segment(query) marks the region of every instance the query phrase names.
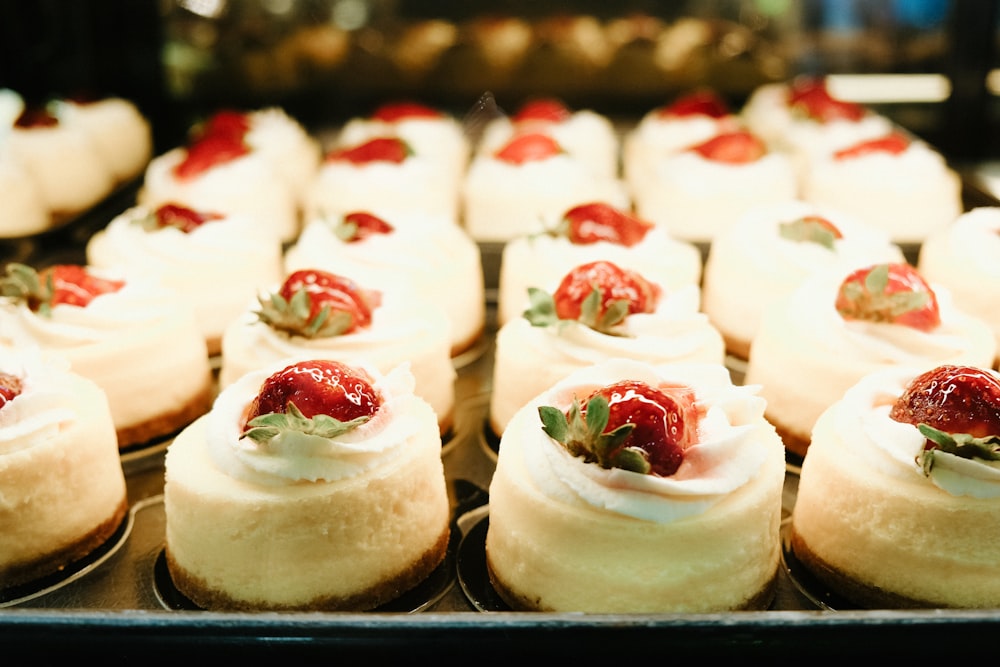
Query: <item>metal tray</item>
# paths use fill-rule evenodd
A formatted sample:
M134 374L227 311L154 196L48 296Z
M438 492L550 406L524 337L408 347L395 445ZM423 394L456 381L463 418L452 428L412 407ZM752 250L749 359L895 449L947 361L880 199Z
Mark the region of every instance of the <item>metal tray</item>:
M458 368L456 427L441 450L453 506L453 535L447 563L408 598L366 613L217 613L197 609L173 589L162 563L164 520L162 503L163 459L169 440L121 456L132 510L117 535L98 553L57 576L34 585L0 592L0 645L6 655L31 657L31 665L62 658L211 657L347 658L355 657L462 662L520 657L573 659L693 653L705 657L936 656L952 658L981 654L983 637L1000 631L1000 610L975 611L929 610L899 611L853 609L814 585L786 553L774 602L768 611L709 614L615 614L529 613L508 611L492 594L485 576L482 543L488 512L488 487L497 456L485 430L492 366L496 278L501 246L482 246L487 285L488 331L476 348L455 361ZM82 246L88 236L110 219L106 210L56 233L0 246L0 259L42 265L59 261L82 262ZM789 460L784 500L786 518L794 505L798 466ZM970 187L966 207L997 204L994 199ZM127 192L109 206L120 211L132 202ZM741 366L732 359L727 363L737 382L743 377Z

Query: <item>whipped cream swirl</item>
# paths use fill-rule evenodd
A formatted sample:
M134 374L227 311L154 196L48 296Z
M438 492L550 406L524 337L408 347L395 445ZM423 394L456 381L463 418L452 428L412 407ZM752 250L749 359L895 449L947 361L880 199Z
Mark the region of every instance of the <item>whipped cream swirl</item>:
M46 358L38 348L29 347L9 348L0 348L0 372L19 377L22 383L21 392L0 409L0 455L10 454L48 442L60 432L64 425L76 419L77 413L77 401L74 391L76 385L67 381L69 363L61 357Z

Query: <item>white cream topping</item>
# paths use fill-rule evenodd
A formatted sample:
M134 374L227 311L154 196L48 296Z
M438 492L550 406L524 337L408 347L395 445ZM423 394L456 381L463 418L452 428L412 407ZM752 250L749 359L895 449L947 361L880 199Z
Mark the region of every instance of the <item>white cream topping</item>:
M895 192L924 191L928 182L937 182L949 169L942 155L921 141L913 141L905 150L897 154L878 151L851 158L838 159L830 155L814 160L806 179L825 180L838 180L845 179L877 186Z
M214 463L228 475L244 481L272 486L347 479L358 475L392 458L397 450L421 435L425 422L410 411L413 394L414 378L406 363L384 375L371 367L353 364L368 373L382 400L381 406L371 419L357 428L334 438L329 438L297 432L286 432L262 444L241 435L241 424L245 410L257 394L265 378L293 362L288 360L245 375L220 393L207 418L206 437L210 455Z
M708 159L695 152L683 151L659 160L654 166L656 174L648 181L654 189L657 183L670 183L675 187L700 197L716 195L721 191L752 194L771 191L776 183L795 184L795 177L790 159L780 152L770 152L754 162L735 164L726 163Z
M956 260L955 270L984 272L996 280L1000 280L1000 207L978 207L961 215L944 233L947 237L951 254Z
M751 479L763 464L767 456L768 445L756 436L763 421L764 401L757 394L757 386L733 386L727 369L722 364L683 363L655 366L623 359L611 359L575 372L523 408L505 432L500 447L501 454L509 439L523 451L526 467L540 491L553 498L586 504L636 518L663 523L669 523L702 513ZM605 469L570 455L565 448L544 434L537 412L538 406L549 405L567 411L575 395L583 401L594 389L622 379L640 380L655 386L660 383L684 384L694 388L699 406L706 411L699 425L699 442L686 450L684 461L672 477L645 475L619 469Z
M837 418L831 422L839 432L838 442L856 452L855 464L870 466L885 474L902 479L916 480L924 477L918 458L924 446L925 438L914 425L897 422L889 417L892 404L906 389L912 379L922 372L911 367L898 367L866 376L847 392L839 403L832 407ZM951 495L981 498L1000 498L1000 462L963 458L950 453L937 451L929 481Z
M58 435L64 425L76 419L77 413L77 400L70 385L65 379L69 372L68 362L60 357L45 357L38 348L27 346L12 347L0 347L0 372L18 377L22 382L21 392L0 409L0 455L10 454L35 446L42 445Z

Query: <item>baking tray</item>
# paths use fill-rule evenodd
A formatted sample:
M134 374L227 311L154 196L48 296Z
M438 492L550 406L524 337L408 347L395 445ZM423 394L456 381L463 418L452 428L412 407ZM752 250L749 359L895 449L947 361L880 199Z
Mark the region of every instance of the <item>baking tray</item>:
M1000 631L1000 611L917 610L901 611L854 609L815 585L785 552L774 602L767 611L708 614L594 614L513 612L493 594L485 575L483 541L488 514L488 489L497 454L486 430L495 325L496 281L502 245L482 244L488 313L487 332L474 349L457 359L456 425L441 450L453 509L452 538L446 563L408 597L366 613L302 612L222 613L199 610L173 588L162 559L165 521L162 502L163 460L169 439L122 455L131 511L117 534L101 551L59 575L16 590L0 590L0 646L5 654L30 658L30 664L88 657L104 660L193 656L208 658L273 657L304 659L378 658L410 661L423 658L464 664L518 657L584 659L689 653L702 657L916 657L980 655L984 638ZM134 201L135 190L125 190L74 225L37 237L0 243L0 259L42 266L57 262L82 262L85 239ZM784 499L786 519L794 504L798 462L789 460ZM966 209L999 203L970 182L965 189ZM743 376L738 361L727 361L736 382ZM913 258L917 248L903 248Z

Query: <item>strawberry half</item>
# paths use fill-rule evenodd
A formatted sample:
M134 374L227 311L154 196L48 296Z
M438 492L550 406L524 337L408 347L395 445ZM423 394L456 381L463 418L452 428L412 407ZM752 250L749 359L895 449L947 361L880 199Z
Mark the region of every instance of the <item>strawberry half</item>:
M634 246L643 240L649 230L653 228L653 224L629 214L609 204L601 202L595 202L578 205L568 210L551 234L568 238L572 244L584 245L602 242L608 242L628 247Z
M934 451L941 450L967 458L975 457L987 460L1000 460L1000 376L988 370L970 366L956 365L943 365L920 374L914 378L892 407L889 416L896 421L916 425L927 439L918 461L925 473L929 473L934 464Z
M684 450L698 442L698 427L701 415L697 406L693 389L686 386L663 385L654 387L642 382L625 380L603 387L592 393L582 406L577 398L566 413L552 406L543 406L538 409L544 430L550 437L564 445L571 454L606 468L620 468L640 473L667 476L674 474L684 460Z
M820 79L804 79L793 83L789 91L788 104L792 109L799 112L806 117L821 122L826 122L837 120L860 121L866 113L864 107L858 104L836 99L829 92L824 80Z
M779 224L779 236L790 241L816 243L828 249L833 250L835 241L844 237L842 233L834 224L824 217L816 215L808 215L792 221Z
M559 123L570 119L573 113L560 101L554 98L540 98L529 101L522 105L512 118L512 122L516 124L531 122L540 122Z
M384 104L375 109L371 116L372 120L388 123L394 123L406 120L417 119L438 119L444 116L442 112L426 105L410 101L399 101Z
M223 214L211 212L199 212L187 207L176 204L164 204L157 208L151 216L136 221L148 229L153 229L173 227L185 233L189 233L210 221L223 219Z
M0 372L0 409L20 394L23 388L23 384L20 377L4 372Z
M230 162L248 154L250 150L242 138L223 133L205 135L187 146L185 158L175 166L174 173L179 180L191 180L201 175L216 166Z
M896 155L903 153L910 146L910 140L900 132L894 132L882 137L863 141L835 152L833 156L835 160L844 160L856 158L872 154L881 153Z
M233 110L221 110L214 114L205 121L197 131L196 140L211 135L226 137L242 143L251 126L250 115Z
M394 227L389 223L373 214L366 212L358 211L349 213L342 217L334 229L336 236L345 242L350 243L357 242L374 235L394 233Z
M538 132L526 132L515 136L509 142L494 153L496 159L512 164L519 165L528 162L544 160L565 152L557 141L549 135Z
M335 149L326 154L326 162L345 161L358 165L369 164L375 162L386 162L400 164L413 154L411 147L403 140L397 137L376 137L357 145Z
M266 442L283 431L294 430L324 437L334 437L367 422L381 407L382 397L373 386L373 380L362 370L331 360L308 360L290 365L266 378L244 415L242 427L243 435L259 442Z
M53 265L39 272L28 266L17 263L7 264L7 274L0 282L0 294L25 302L32 311L46 316L50 315L53 307L60 304L85 307L97 296L118 291L125 285L124 281L103 278L93 274L84 266L72 264Z
M370 325L372 317L372 309L380 303L380 295L377 291L364 290L348 278L317 269L302 269L289 275L276 293L259 297L260 308L256 314L261 321L277 330L309 338L328 337L350 333Z
M577 266L564 276L554 294L550 295L538 288L529 288L530 305L523 315L534 326L550 326L562 320L574 320L603 333L614 334L617 326L622 323L629 314L654 312L662 289L636 272L622 268L611 262L601 260Z
M935 293L914 267L905 263L884 263L856 269L841 282L835 302L836 309L846 319L898 324L911 327L921 331L930 331L941 325L940 312Z
M727 105L719 95L710 90L698 90L677 98L670 104L658 109L657 116L663 118L684 118L696 116L704 116L717 119L727 117L731 113Z
M730 132L724 132L699 144L692 146L688 150L695 152L706 159L727 164L744 164L753 162L763 157L768 152L765 143L757 136L747 130L738 130Z

